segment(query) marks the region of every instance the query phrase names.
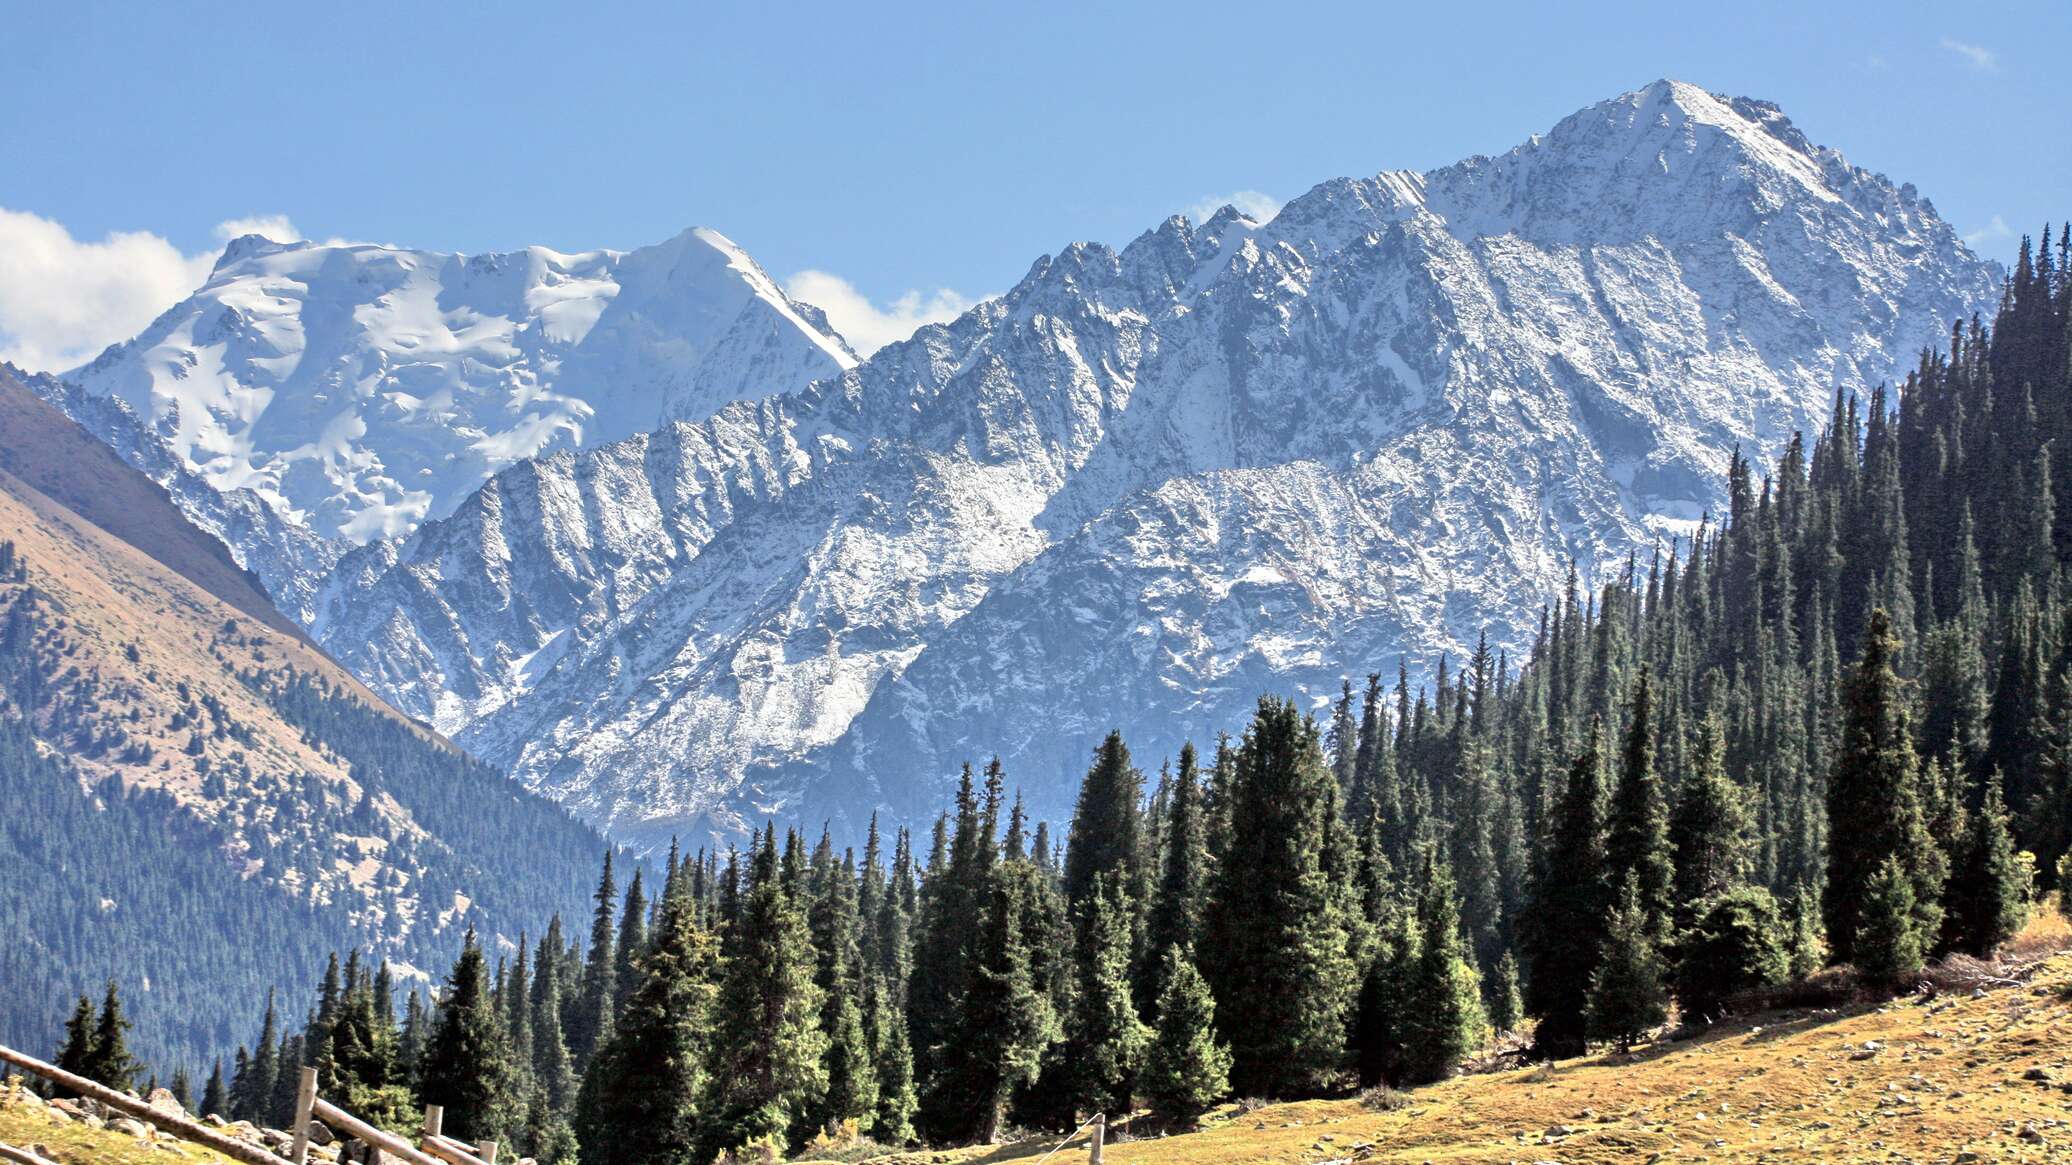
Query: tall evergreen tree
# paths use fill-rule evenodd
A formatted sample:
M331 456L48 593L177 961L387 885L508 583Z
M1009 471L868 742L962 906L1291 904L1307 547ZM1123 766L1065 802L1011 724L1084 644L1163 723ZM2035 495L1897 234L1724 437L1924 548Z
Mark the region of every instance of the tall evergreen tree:
M1160 967L1161 976L1156 1033L1147 1051L1141 1086L1155 1117L1171 1125L1187 1127L1227 1095L1231 1054L1215 1037L1214 1002L1207 984L1194 965L1191 946L1168 947Z
M619 1024L585 1071L573 1121L585 1165L674 1165L689 1158L691 1146L700 1143L699 1101L708 1089L707 1068L719 969L718 941L695 923L696 904L687 891L665 894L651 943L633 965L638 979Z
M805 1130L827 1087L825 1060L827 1040L820 1027L821 992L814 980L815 959L806 916L782 877L775 834L771 828L756 853L751 883L745 897L719 993L699 1142L707 1154L766 1144L780 1154L791 1139Z
M1162 869L1147 922L1147 966L1156 970L1165 967L1167 953L1178 947L1191 947L1199 935L1209 861L1196 752L1191 742L1182 746L1171 793L1164 840Z
M1702 724L1695 767L1680 787L1670 822L1679 923L1687 925L1696 905L1746 882L1752 869L1751 839L1754 825L1745 793L1728 778L1724 765L1724 730L1717 716L1707 716Z
M951 1139L989 1143L997 1139L1006 1103L1016 1090L1036 1079L1044 1049L1058 1037L1058 1022L1050 1000L1033 983L1025 926L1033 889L1025 863L1012 863L991 872L971 969L956 1010L957 1040L934 1057L940 1068L928 1082L927 1110L932 1108L938 1135Z
M1673 898L1673 870L1666 805L1654 769L1655 754L1653 685L1648 669L1643 665L1634 684L1629 724L1606 830L1606 878L1612 885L1623 884L1630 876L1635 882L1651 933L1660 941L1670 933Z
M1998 774L1989 781L1981 809L1970 816L1956 869L1947 889L1949 945L1975 957L1985 957L2016 934L2026 920L2028 887L2016 856Z
M1831 957L1838 962L1855 961L1857 936L1864 923L1872 884L1888 860L1898 863L1909 879L1907 898L1915 917L1912 945L1921 946L1940 927L1941 857L1927 831L1916 783L1917 769L1901 684L1892 664L1898 647L1891 619L1882 608L1872 611L1860 659L1845 689L1842 733L1828 787L1828 818L1849 825L1830 837L1825 908Z
M1434 849L1426 849L1415 914L1417 941L1414 957L1408 960L1410 988L1402 994L1407 1007L1400 1023L1403 1034L1396 1075L1401 1083L1426 1083L1445 1078L1485 1037L1487 1028L1479 980L1460 937L1461 922L1452 875Z
M1607 885L1599 726L1592 726L1586 745L1570 767L1567 785L1556 808L1548 842L1540 862L1527 932L1530 971L1526 1003L1528 1011L1539 1020L1535 1033L1535 1052L1549 1058L1580 1054L1585 1046L1590 983L1603 951L1612 901Z
M1359 922L1354 886L1335 883L1333 874L1350 847L1338 815L1336 782L1324 761L1316 726L1289 701L1263 699L1233 760L1229 791L1229 837L1216 868L1202 926L1203 969L1218 1002L1218 1026L1232 1053L1231 1083L1242 1095L1301 1096L1337 1086L1345 1074L1348 1025L1360 980L1352 953L1353 929Z
M424 1103L441 1105L445 1110L445 1127L449 1136L468 1141L493 1139L509 1143L522 1128L524 1097L518 1093L509 1049L491 991L485 956L471 927L464 937L463 949L447 979L447 987L428 1041L420 1074L420 1094Z
M613 1003L616 998L613 914L618 904L613 873L613 856L609 849L605 853L600 881L596 893L589 947L580 986L564 1025L566 1038L578 1064L586 1064L597 1047L610 1038Z
M1127 894L1110 874L1097 874L1083 927L1083 945L1079 953L1079 985L1067 1043L1075 1096L1081 1109L1119 1114L1129 1111L1135 1081L1150 1034L1136 1011L1129 977L1131 905Z
M124 1090L132 1087L141 1066L128 1050L127 1036L132 1024L125 1016L117 983L111 979L106 986L100 1010L96 1018L91 1047L83 1075L110 1088Z
M1610 916L1603 955L1592 977L1589 996L1588 1027L1591 1036L1615 1042L1622 1053L1649 1030L1666 1020L1667 1011L1666 969L1655 940L1653 924L1641 896L1638 876L1628 873L1619 901Z

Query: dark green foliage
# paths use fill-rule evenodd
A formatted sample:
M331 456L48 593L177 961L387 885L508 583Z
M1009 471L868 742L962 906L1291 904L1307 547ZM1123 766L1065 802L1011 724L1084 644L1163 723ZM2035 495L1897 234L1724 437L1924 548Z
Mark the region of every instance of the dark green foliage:
M1971 817L1948 889L1946 923L1952 946L1965 953L1984 958L2013 936L2027 919L2029 889L2017 861L1998 775L1988 783L1984 804Z
M671 1165L684 1160L699 1131L697 1101L704 1094L718 969L718 942L694 922L695 904L686 892L665 895L651 945L632 965L637 979L619 1023L589 1063L575 1108L575 1130L586 1165Z
M1169 947L1162 962L1156 1033L1148 1049L1140 1086L1156 1118L1173 1125L1189 1126L1228 1094L1229 1052L1216 1038L1213 999L1206 983L1194 966L1192 947Z
M1486 1009L1491 1030L1500 1033L1507 1033L1516 1029L1524 1018L1524 1007L1520 985L1518 964L1515 955L1507 950L1499 961L1494 975L1485 986Z
M1752 869L1751 837L1754 825L1745 793L1728 778L1724 768L1724 731L1717 717L1708 716L1702 725L1695 768L1680 788L1670 822L1675 874L1675 896L1683 924L1688 924L1695 907L1746 882Z
M1164 839L1163 865L1147 922L1147 968L1164 968L1168 951L1193 945L1199 935L1209 862L1200 780L1195 750L1191 743L1182 746L1172 785Z
M1861 657L1847 685L1844 698L1844 725L1828 787L1828 817L1848 827L1834 831L1829 843L1827 891L1824 898L1831 957L1838 962L1857 961L1856 938L1866 925L1871 885L1890 862L1908 877L1907 898L1916 918L1909 926L1916 938L1934 935L1940 925L1939 899L1943 878L1942 857L1926 829L1917 781L1917 767L1901 684L1892 664L1899 647L1890 618L1882 608L1872 612Z
M1865 888L1861 909L1855 913L1858 928L1851 942L1852 961L1872 983L1892 984L1921 970L1927 939L1919 920L1913 880L1897 857L1887 857Z
M1649 670L1643 665L1634 684L1628 729L1606 830L1605 873L1611 884L1622 884L1629 878L1635 882L1650 930L1660 939L1669 933L1672 912L1673 876L1667 808L1655 771L1654 703Z
M828 1041L820 1026L821 992L814 980L815 956L805 914L782 874L774 830L765 834L730 942L713 1028L705 1097L701 1104L699 1141L707 1155L762 1143L780 1151L808 1125L827 1088L825 1060Z
M1004 1108L1013 1091L1034 1081L1041 1066L1043 1050L1058 1037L1058 1021L1049 998L1034 985L1025 933L1028 915L1033 905L1035 872L1022 862L1012 862L991 871L967 980L956 1010L956 1039L934 1057L940 1066L926 1085L937 1128L954 1140L989 1142L997 1137Z
M596 1048L609 1039L612 1033L614 1001L618 996L615 980L614 911L617 904L612 855L608 849L604 856L602 873L595 893L589 951L583 970L580 989L572 1000L564 1025L564 1033L577 1064L586 1064Z
M1080 1110L1124 1114L1129 1111L1135 1079L1150 1035L1134 1005L1129 974L1131 904L1126 893L1108 875L1097 875L1082 924L1076 1004L1066 1028L1070 1033L1067 1062L1074 1095Z
M228 1097L224 1079L221 1059L213 1061L211 1072L206 1083L198 1107L193 1111L198 1115L205 1117L211 1115L222 1116L228 1111Z
M133 1024L125 1016L117 983L111 980L106 987L80 1074L106 1086L120 1090L132 1088L142 1066L131 1056L128 1046L128 1034Z
M1588 1031L1591 1036L1615 1042L1621 1052L1629 1050L1635 1041L1667 1018L1666 967L1655 941L1652 924L1635 876L1628 874L1618 905L1613 909L1606 932L1603 954L1589 985Z
M57 1067L74 1075L92 1078L95 1058L94 1005L86 995L80 995L65 1026L65 1039L53 1061Z
M1416 942L1414 953L1402 961L1407 969L1407 981L1399 994L1404 1009L1399 1021L1400 1043L1393 1083L1420 1084L1443 1079L1482 1041L1487 1032L1479 979L1460 940L1460 917L1450 872L1434 853L1426 853L1415 912Z
M1710 1020L1718 1017L1721 1001L1738 992L1782 982L1789 972L1785 926L1774 899L1764 888L1741 886L1691 906L1692 924L1680 937L1675 978L1677 1000L1686 1019Z
M491 992L484 954L470 931L450 975L426 1049L420 1077L420 1095L424 1103L444 1106L447 1134L463 1140L495 1139L510 1143L522 1127L524 1098L518 1094L510 1050Z
M1605 946L1608 920L1613 902L1606 875L1599 728L1593 725L1587 743L1570 767L1567 785L1558 804L1540 864L1526 934L1530 974L1526 1001L1528 1012L1538 1019L1534 1047L1543 1057L1578 1055L1584 1047L1591 980Z
M1349 1027L1360 973L1351 953L1358 906L1349 880L1334 885L1334 867L1350 858L1350 843L1338 814L1336 781L1323 759L1317 728L1290 702L1264 698L1236 753L1229 789L1229 840L1213 877L1203 924L1202 968L1218 1001L1218 1025L1232 1052L1231 1086L1244 1095L1299 1096L1339 1086L1345 1078Z

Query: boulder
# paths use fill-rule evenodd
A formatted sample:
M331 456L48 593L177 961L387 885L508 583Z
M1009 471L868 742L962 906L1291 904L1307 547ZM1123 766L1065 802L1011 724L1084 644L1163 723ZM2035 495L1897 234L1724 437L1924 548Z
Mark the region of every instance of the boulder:
M143 1122L130 1117L119 1117L110 1123L109 1127L114 1130L139 1139L148 1139L151 1134L151 1128Z

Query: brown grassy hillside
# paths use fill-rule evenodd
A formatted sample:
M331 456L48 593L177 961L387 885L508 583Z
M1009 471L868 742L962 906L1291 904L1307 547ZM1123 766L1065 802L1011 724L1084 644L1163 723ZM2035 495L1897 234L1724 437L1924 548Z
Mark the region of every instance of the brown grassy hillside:
M1644 1047L1628 1058L1608 1055L1465 1077L1392 1097L1392 1111L1374 1111L1356 1100L1277 1104L1246 1111L1227 1105L1198 1133L1109 1144L1105 1165L1319 1165L1326 1162L1559 1163L1566 1165L1666 1162L2072 1162L2072 954L2059 953L2018 984L1848 1008L1767 1013L1713 1029L1699 1038ZM1058 1143L1051 1139L984 1149L882 1158L883 1164L1033 1162ZM2072 945L2055 914L2029 935L2029 945ZM1075 1165L1087 1156L1077 1143L1050 1159L1056 1165Z

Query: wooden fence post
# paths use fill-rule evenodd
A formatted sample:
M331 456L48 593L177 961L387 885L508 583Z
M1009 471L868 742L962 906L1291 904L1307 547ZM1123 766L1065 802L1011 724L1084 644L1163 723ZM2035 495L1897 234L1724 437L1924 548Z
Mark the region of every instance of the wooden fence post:
M477 1155L488 1165L496 1165L500 1146L496 1140L484 1140L477 1143Z
M438 1105L429 1105L425 1105L423 1135L427 1138L437 1137L443 1135L443 1107Z
M1093 1125L1090 1143L1089 1165L1102 1165L1105 1134L1105 1113L1097 1113Z
M290 1160L295 1165L307 1165L309 1149L309 1128L316 1099L317 1087L317 1073L313 1067L302 1067L296 1098L293 1137Z

